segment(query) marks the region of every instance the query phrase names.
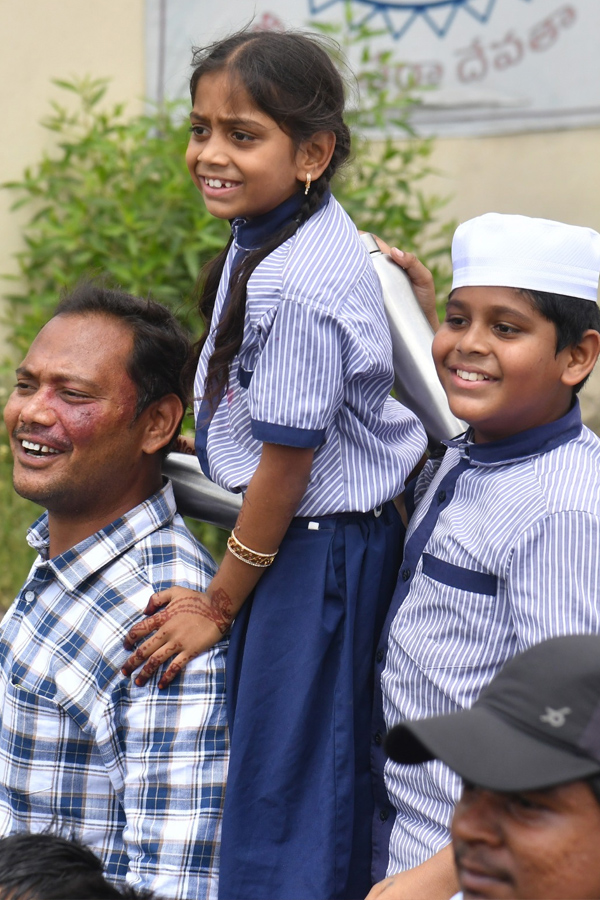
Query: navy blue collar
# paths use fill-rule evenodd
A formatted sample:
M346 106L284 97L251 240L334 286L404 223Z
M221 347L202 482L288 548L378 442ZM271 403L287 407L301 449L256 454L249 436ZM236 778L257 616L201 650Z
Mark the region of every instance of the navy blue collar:
M574 404L566 415L557 420L519 433L513 436L498 441L478 444L472 442L472 428L456 439L442 442L449 447L457 447L463 456L469 459L473 464L496 465L519 460L547 452L579 436L582 429L582 422L579 402L576 397Z
M265 214L249 219L237 217L231 223L234 239L238 247L247 250L253 250L263 245L270 236L278 231L287 223L296 218L305 200L304 192L302 189ZM327 203L331 195L328 189L323 196L315 212Z

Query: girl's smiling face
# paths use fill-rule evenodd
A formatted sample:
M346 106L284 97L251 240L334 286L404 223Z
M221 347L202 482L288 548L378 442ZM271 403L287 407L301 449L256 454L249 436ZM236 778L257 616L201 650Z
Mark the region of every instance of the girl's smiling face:
M573 386L579 379L572 378L573 347L568 347L556 354L557 335L555 325L543 316L523 294L511 288L470 286L454 289L448 302L445 321L436 334L433 344L434 361L453 413L472 425L477 443L498 440L555 420L567 413L571 403Z
M273 119L255 105L244 88L232 82L226 69L203 75L198 82L193 109L190 115L191 135L186 154L186 162L193 181L201 192L210 213L218 218L231 219L238 217L253 218L273 209L298 191L306 176L306 169L302 170L303 153Z

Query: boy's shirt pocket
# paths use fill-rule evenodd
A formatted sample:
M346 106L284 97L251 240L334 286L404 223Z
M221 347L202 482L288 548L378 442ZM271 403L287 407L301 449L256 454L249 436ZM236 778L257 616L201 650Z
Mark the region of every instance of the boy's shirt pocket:
M512 653L510 648L512 629L506 629L504 622L510 615L504 581L495 574L449 563L425 552L422 558L422 567L391 628L389 664L408 679L407 686L418 672L461 707L475 699L482 681L488 680ZM402 663L403 653L413 662ZM477 670L478 674L474 680L468 673ZM412 663L416 668L411 676Z

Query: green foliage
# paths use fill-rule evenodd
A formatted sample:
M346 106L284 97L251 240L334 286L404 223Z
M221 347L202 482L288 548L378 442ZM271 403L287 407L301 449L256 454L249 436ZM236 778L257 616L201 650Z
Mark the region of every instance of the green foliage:
M198 540L202 543L219 565L225 552L229 532L207 523L186 518L185 520L188 527Z

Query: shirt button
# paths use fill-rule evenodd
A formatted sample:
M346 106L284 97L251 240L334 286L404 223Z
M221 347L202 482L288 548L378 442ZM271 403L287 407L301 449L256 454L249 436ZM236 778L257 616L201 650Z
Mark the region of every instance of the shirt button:
M406 582L410 579L411 573L410 569L407 568L402 570L401 575L403 581Z
M377 652L376 655L376 662L381 663L384 657L384 650L380 648Z
M378 746L380 746L382 742L382 736L380 732L377 732L374 736L374 743Z
M379 817L382 822L386 822L389 817L389 811L386 809L382 809L381 811L380 809Z
M36 596L34 592L34 591L29 590L24 594L24 599L28 602L32 602L34 601Z
M446 491L444 490L440 490L437 496L437 500L439 504L440 504L444 502L446 498Z

